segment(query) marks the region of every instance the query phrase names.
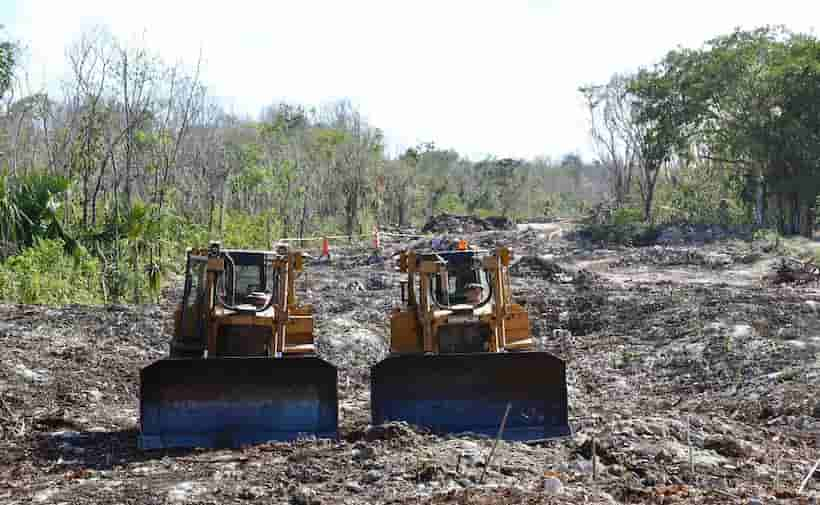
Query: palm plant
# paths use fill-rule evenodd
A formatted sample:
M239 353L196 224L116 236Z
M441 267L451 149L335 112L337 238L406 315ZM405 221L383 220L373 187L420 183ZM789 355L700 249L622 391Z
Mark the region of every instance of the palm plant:
M21 229L27 218L18 205L15 192L13 191L10 176L6 174L1 174L0 180L0 257L5 258L15 253L17 248L17 241L20 235Z

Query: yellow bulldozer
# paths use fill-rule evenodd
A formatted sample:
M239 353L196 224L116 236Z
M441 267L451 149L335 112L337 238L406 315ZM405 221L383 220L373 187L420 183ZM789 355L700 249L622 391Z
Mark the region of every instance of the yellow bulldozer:
M503 438L510 440L537 440L570 436L565 365L561 359L547 352L535 351L526 310L512 301L509 272L512 255L508 248L500 247L492 251L471 249L462 240L454 250L404 251L399 254L399 270L408 276L401 283L401 306L394 308L390 316L391 339L389 356L371 368L371 411L373 425L390 421L403 421L441 433L472 433L495 436L505 419Z
M285 247L272 251L254 251L222 248L217 241L205 248L188 250L183 298L175 313L174 333L168 357L157 361L141 370L139 446L143 449L182 447L233 447L276 440L290 440L301 437L337 438L338 432L337 370L317 356L314 339L312 306L298 304L296 296L296 280L303 268L303 254Z

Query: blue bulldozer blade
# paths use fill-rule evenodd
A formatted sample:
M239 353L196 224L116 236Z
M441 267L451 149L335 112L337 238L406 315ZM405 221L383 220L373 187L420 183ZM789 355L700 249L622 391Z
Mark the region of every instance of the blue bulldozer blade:
M336 438L338 434L337 372L334 366L317 357L289 357L283 358L238 357L202 359L165 359L155 362L141 370L140 422L141 426L139 445L141 449L182 448L232 448L271 441L285 441L303 437Z
M371 403L373 424L382 424L389 421L402 421L429 429L436 433L471 433L496 437L508 403L511 406L502 436L506 440L527 441L566 437L572 434L568 418L567 388L564 362L559 358L546 352L517 352L513 353L442 354L434 355L396 355L386 358L371 369Z

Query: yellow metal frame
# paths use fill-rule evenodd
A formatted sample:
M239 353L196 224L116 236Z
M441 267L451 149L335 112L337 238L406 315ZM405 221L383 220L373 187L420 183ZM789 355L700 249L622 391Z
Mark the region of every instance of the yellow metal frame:
M303 254L299 251L291 250L286 246L277 250L271 261L271 266L278 274L279 284L275 286L278 303L274 303L269 309L258 313L244 313L230 310L218 303L216 295L217 280L225 269L224 259L220 257L208 257L206 271L206 306L199 309L207 314L206 331L207 357L217 357L217 338L221 326L237 325L260 326L270 328L270 340L268 346L268 356L273 357L280 357L286 354L310 354L315 353L313 306L306 304L299 304L296 294L296 279L304 268ZM184 308L180 307L175 315L175 335L178 339L181 335L181 312ZM207 249L193 249L190 255L206 257L208 253Z
M435 309L429 295L433 275L438 274L447 277L447 262L431 260L418 262L417 252L403 250L400 254L398 263L400 272L407 274L407 295L405 307L394 309L391 315L391 353L439 353L439 345L435 337L437 328L447 323L452 311ZM528 314L522 307L512 301L509 270L512 253L507 247L497 247L493 254L482 257L482 268L490 274L493 292L492 312L480 317L491 327L490 352L532 350L533 344L530 334Z

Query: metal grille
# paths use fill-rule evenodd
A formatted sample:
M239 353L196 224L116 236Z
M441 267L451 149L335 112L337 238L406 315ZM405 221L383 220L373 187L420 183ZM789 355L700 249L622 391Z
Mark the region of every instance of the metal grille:
M220 327L217 342L217 356L263 356L267 355L267 350L272 329L268 326L244 325L228 325Z
M490 327L487 323L477 322L466 322L468 323L448 324L438 328L439 353L468 353L489 352Z

